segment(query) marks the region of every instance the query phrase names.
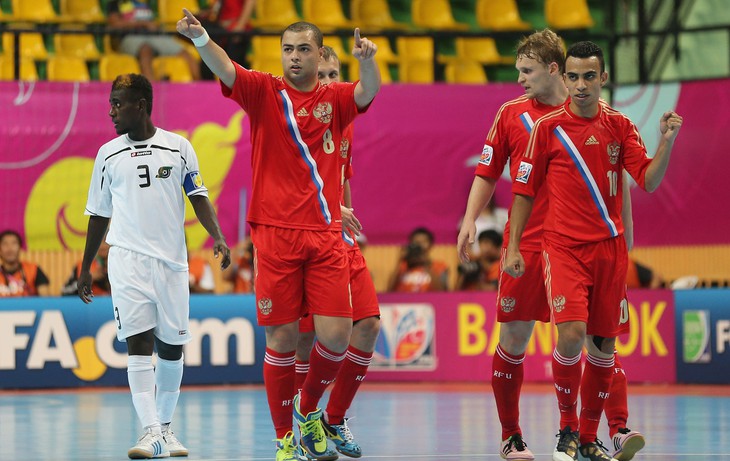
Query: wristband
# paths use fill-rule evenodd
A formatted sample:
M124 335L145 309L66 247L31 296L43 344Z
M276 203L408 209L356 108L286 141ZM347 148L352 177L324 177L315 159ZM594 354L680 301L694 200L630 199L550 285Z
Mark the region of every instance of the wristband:
M199 48L204 46L209 42L210 38L208 34L204 29L203 35L191 39L191 40L194 45L194 46Z

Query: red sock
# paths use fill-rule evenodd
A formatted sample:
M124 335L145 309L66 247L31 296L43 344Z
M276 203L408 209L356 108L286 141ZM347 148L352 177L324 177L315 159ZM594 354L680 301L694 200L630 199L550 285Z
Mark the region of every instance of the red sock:
M373 353L362 351L350 345L346 352L346 356L338 373L335 383L331 392L327 408L327 422L331 424L342 424L346 413L350 406L358 390L366 375L369 366L371 362Z
M303 384L299 406L300 413L305 416L309 413L316 411L318 403L327 386L334 381L336 377L346 353L338 354L333 352L324 347L319 341L316 341L310 356L310 368L306 378Z
M614 357L607 358L601 358L588 354L582 381L580 394L582 406L580 416L580 441L581 445L595 442L597 436L597 432L604 406L609 394L613 377Z
M264 382L270 410L277 438L283 438L292 428L292 401L295 394L294 383L295 352L280 353L266 347L263 369Z
M296 360L295 365L295 393L302 389L305 380L309 369L309 361L304 361Z
M554 383L560 414L560 429L570 426L573 431L579 431L579 421L577 413L577 407L578 393L580 385L582 372L580 354L574 357L566 358L560 355L556 349L553 354L552 366Z
M623 368L618 356L618 354L614 353L614 360L613 375L609 397L605 405L605 412L609 427L609 434L612 438L618 431L618 429L626 427L628 416L627 393L627 379Z
M491 382L499 417L502 427L502 441L516 434L521 434L519 423L519 402L524 373L523 361L525 357L524 353L518 356L510 355L497 345L492 364L492 375Z

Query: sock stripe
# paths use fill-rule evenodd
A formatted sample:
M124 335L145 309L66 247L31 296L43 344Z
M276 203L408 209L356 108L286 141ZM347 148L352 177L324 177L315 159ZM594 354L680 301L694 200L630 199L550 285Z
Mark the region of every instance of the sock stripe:
M347 350L345 356L346 354L347 359L359 365L364 366L370 366L372 360L372 356L368 357L364 357L353 353L349 350Z
M265 353L264 362L273 366L278 366L282 367L291 366L295 364L295 356L293 352L291 356L285 357L277 357L270 354L267 352Z
M586 360L595 366L599 367L608 368L614 368L614 357L606 358L597 357L590 354L588 354Z
M308 373L309 367L309 363L296 363L295 367L296 373Z
M553 355L554 359L560 364L566 366L571 366L576 364L580 362L581 358L581 353L576 356L567 358L558 353L557 349L555 349Z
M499 357L506 362L513 365L519 365L523 363L525 356L523 353L519 358L516 358L508 355L498 344L496 350Z
M345 352L340 355L336 355L328 351L318 342L314 345L319 355L325 359L334 362L341 362L345 357Z

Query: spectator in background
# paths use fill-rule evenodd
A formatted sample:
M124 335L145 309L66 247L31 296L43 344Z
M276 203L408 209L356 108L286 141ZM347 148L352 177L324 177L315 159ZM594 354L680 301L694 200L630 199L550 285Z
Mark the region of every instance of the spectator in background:
M95 296L106 296L111 294L111 288L108 275L108 255L110 246L106 241L102 241L96 256L92 262L90 269L92 280L92 288ZM62 296L78 296L78 281L81 271L82 262L80 259L72 271L72 273L62 289Z
M0 297L49 296L49 279L37 264L20 260L20 253L23 243L20 234L13 230L5 230L0 235L0 257L1 261L0 270Z
M448 291L448 267L444 262L432 260L430 254L434 241L433 233L425 227L419 227L411 232L408 245L404 247L397 266L389 282L389 291L408 292Z
M628 289L641 288L648 288L652 289L664 287L665 283L662 276L655 271L648 267L631 258L629 258L626 284Z
M458 268L458 275L456 289L460 291L496 290L498 285L500 270L501 247L503 242L502 234L495 230L491 229L480 232L478 236L478 256L475 260L471 260L460 264Z
M233 293L254 293L253 276L253 243L247 238L238 243L234 250L235 255L234 263L228 269L223 272L223 276L224 280L233 283Z
M193 294L209 294L214 293L215 283L212 269L207 260L198 256L192 256L188 250L189 283L190 293Z
M232 60L244 66L247 64L247 54L249 46L250 38L244 35L232 35L233 33L251 31L251 19L255 5L255 0L209 0L207 7L199 12L198 18L210 35L226 52ZM214 75L206 65L200 62L201 78L208 80L214 80Z
M118 47L120 52L136 56L139 61L141 73L150 81L154 80L152 61L155 56L180 56L185 59L195 80L200 80L200 67L198 63L173 36L158 34L161 30L160 26L154 19L155 15L148 0L107 0L108 24L110 28L133 32L124 34Z

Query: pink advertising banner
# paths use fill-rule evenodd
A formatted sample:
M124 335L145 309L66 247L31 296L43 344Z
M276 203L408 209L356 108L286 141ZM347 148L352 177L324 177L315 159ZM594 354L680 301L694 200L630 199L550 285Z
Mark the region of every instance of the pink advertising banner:
M517 84L492 84L485 86L430 85L385 85L368 112L357 119L355 126L353 196L356 212L370 241L376 244L402 243L412 228L425 225L434 231L438 243L453 243L485 136L501 103L523 93ZM82 249L87 220L83 213L93 161L99 146L116 136L108 116L109 83L0 82L0 189L3 210L0 227L20 230L31 249ZM728 234L717 229L730 229L730 213L718 213L717 204L730 202L730 188L725 187L720 172L730 170L730 157L726 155L722 138L730 112L730 79L644 87L628 87L617 93L615 105L636 120L650 148L658 130L658 112L675 107L685 120L665 183L652 195L636 190L633 194L637 245L700 244L728 243ZM240 217L250 184L250 131L245 112L222 96L217 84L208 82L186 85L163 83L154 85L153 121L160 127L188 136L198 154L205 183L218 210L223 230L231 242L244 231ZM187 229L192 250L207 244L205 231L191 217ZM508 181L500 181L495 201L501 206L509 206L511 196ZM714 117L704 117L706 94L713 94ZM194 216L189 206L187 216Z
M379 296L382 314L382 328L368 379L372 381L475 381L486 382L490 380L492 359L499 337L499 324L495 320L495 292L437 294L384 294ZM676 381L675 362L675 337L673 293L669 291L636 290L629 292L631 333L620 337L617 343L617 349L630 382L671 383ZM537 323L525 357L525 380L529 382L545 382L552 380L551 361L557 335L553 325Z

